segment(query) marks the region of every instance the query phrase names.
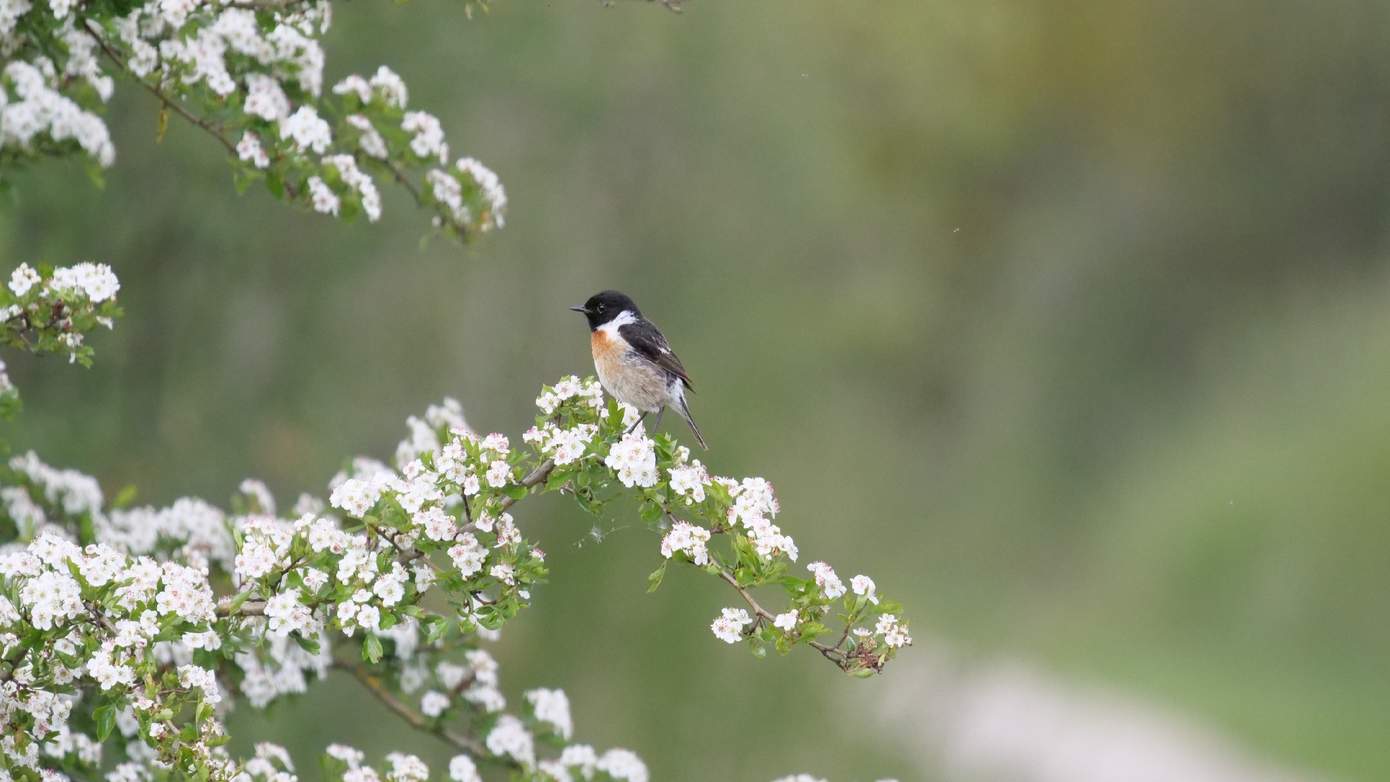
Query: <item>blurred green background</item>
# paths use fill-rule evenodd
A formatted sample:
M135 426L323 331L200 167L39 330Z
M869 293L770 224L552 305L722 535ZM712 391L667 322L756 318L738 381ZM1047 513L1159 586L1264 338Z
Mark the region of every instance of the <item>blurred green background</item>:
M119 159L99 191L77 165L45 164L22 173L0 215L0 255L7 263L104 259L121 275L126 319L97 339L93 370L6 355L27 402L12 442L163 504L185 494L225 499L243 476L264 477L287 505L299 491L319 491L348 454L390 455L406 416L445 395L460 397L475 428L520 433L540 383L591 370L582 323L564 308L605 286L627 289L671 337L700 388L694 403L716 471L771 478L805 560L828 557L844 577L865 571L907 604L918 646L878 680L848 681L811 653L759 662L710 638L708 621L731 598L712 580L676 572L656 595L643 594L656 540L631 517L598 545L585 536L591 522L559 497L528 504L519 520L550 552L554 578L502 640L504 687L565 686L583 740L638 750L659 779L763 780L801 769L838 779L931 778L930 748L901 738L874 715L882 696L927 689L912 662L942 640L968 665L1010 654L1077 684L1110 688L1157 704L1274 763L1342 780L1390 779L1390 621L1384 600L1390 573L1390 272L1385 261L1390 195L1390 6L1377 2L946 2L937 0L693 2L679 17L641 3L501 1L472 23L447 2L341 4L328 40L328 80L388 63L409 81L412 105L439 113L456 151L477 156L501 174L512 202L506 230L469 249L420 240L427 220L392 189L381 224L348 226L286 208L259 190L238 197L215 144L178 123L159 145L155 103L128 83L111 108ZM327 740L440 753L428 739L405 735L346 683L270 714L239 717L241 737L289 740L304 761Z

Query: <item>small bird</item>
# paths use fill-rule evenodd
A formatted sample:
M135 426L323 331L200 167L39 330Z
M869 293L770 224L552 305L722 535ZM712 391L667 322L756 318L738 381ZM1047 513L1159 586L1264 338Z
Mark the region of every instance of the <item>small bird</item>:
M631 298L619 291L607 290L591 297L582 305L569 308L585 315L591 330L591 349L600 384L619 401L641 410L644 419L647 413L655 412L657 426L666 407L672 407L688 424L702 448L708 447L688 408L685 392L694 391L687 372L660 330L643 316Z

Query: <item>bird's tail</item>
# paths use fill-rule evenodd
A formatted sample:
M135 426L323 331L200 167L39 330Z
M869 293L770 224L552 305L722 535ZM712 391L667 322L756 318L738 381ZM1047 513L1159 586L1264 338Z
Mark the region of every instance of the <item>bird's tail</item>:
M678 407L677 411L684 419L688 424L698 442L703 449L708 450L708 446L703 436L693 418L689 410L687 403L682 393L678 400Z

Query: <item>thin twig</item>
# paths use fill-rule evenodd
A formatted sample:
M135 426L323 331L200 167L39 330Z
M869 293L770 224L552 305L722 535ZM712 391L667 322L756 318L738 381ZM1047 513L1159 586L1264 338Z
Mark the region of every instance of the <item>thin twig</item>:
M420 190L393 161L388 159L370 158L374 161L384 167L403 188L410 194L417 205L423 208L431 207ZM433 209L442 221L446 222L458 233L460 238L466 239L469 233L467 227L459 222L440 205L434 205Z
M554 459L546 459L519 482L519 485L529 489L545 481L553 471L555 467ZM507 495L498 503L499 512L508 509L518 500Z
M447 575L443 569L427 556L427 552L417 548L413 554L408 554L398 543L395 538L388 534L386 529L377 525L376 530L378 535L388 543L405 562L412 562L418 560L422 560L441 577ZM373 528L371 524L366 526Z
M760 619L769 622L775 621L775 617L761 606L748 589L740 585L735 577L726 570L720 569L719 577L734 588ZM838 666L844 669L845 654L840 649L824 644L813 639L808 641L809 645Z
M451 731L431 721L395 696L377 676L373 674L364 666L335 661L332 667L350 673L378 700L413 728L438 738L456 749L467 752L480 759L494 762L512 768L521 768L520 764L511 758L492 756L481 742L474 738Z
M288 11L299 5L308 5L313 0L234 0L230 2L224 2L225 7L256 11L270 11L283 12Z
M113 62L127 75L160 100L163 105L177 114L193 125L202 129L218 140L231 156L237 157L236 147L222 133L207 120L191 113L180 104L168 96L156 86L145 81L133 72L126 62L94 28L90 21L86 21L84 25L85 32L92 37L108 58Z

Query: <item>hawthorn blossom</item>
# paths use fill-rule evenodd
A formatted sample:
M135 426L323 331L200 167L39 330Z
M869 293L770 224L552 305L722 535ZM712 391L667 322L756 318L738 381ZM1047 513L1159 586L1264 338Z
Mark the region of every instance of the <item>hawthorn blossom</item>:
M874 630L875 634L881 635L886 645L893 648L900 648L911 644L912 640L905 625L901 624L894 614L883 614L878 619Z
M617 748L606 751L596 764L596 769L606 774L615 780L623 780L627 782L649 782L649 773L647 767L636 754L628 750Z
M448 697L442 693L434 690L430 690L423 695L420 702L420 711L426 716L432 718L438 717L450 706L450 701Z
M661 554L669 560L676 552L686 553L695 565L702 566L709 562L707 544L710 538L709 530L684 522L676 522L662 539Z
M281 140L290 140L300 152L312 151L319 154L325 153L332 142L331 129L327 122L320 117L315 109L309 105L302 105L292 114L279 120Z
M813 575L816 584L826 599L833 600L844 595L845 589L843 584L830 566L826 563L817 561L809 564L807 568Z
M690 464L668 469L670 489L677 495L685 498L687 504L703 502L705 498L705 489L711 482L708 472L698 459Z
M792 610L776 615L773 622L774 626L782 631L790 633L796 628L799 618L799 613L795 610Z
M711 625L711 630L715 637L730 644L738 643L742 638L744 627L753 622L752 618L745 609L724 608Z
M497 757L509 757L527 766L535 765L534 739L521 721L512 715L503 715L488 734L485 741L488 751Z
M310 195L315 211L335 216L339 214L341 202L337 194L318 176L311 176L308 181Z
M475 536L467 532L459 534L459 542L448 549L447 554L462 577L467 578L482 570L483 565L487 557L487 549L480 544Z
M437 158L441 164L448 159L448 148L440 121L431 114L420 111L413 111L404 113L401 129L412 134L410 145L412 151L422 159Z
M867 576L862 574L854 576L851 580L851 588L854 594L861 596L873 604L877 604L880 601L876 595L876 587L874 581Z
M534 716L540 722L548 723L560 738L567 740L571 737L573 730L569 701L565 693L558 689L536 688L525 693L526 700L531 704Z
M449 778L455 782L482 782L482 779L473 760L465 755L456 755L449 762Z
M650 487L656 485L658 478L654 444L639 427L623 435L622 439L610 449L609 454L605 457L604 464L614 471L619 481L626 487Z
M99 303L114 298L120 287L119 282L109 265L89 262L82 262L68 266L55 269L48 283L50 289L57 292L82 291L92 303Z
M23 263L12 272L8 286L11 291L17 296L23 296L35 285L41 282L39 274L26 263Z

